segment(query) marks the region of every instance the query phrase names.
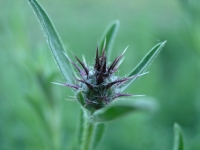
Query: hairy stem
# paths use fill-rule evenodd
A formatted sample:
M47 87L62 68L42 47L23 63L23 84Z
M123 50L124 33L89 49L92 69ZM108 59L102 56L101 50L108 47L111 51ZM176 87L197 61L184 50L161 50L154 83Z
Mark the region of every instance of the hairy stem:
M84 142L83 149L81 150L90 150L91 148L93 135L94 129L94 124L88 122L87 125L86 129L87 127L86 131L87 129L86 134L86 136L84 137L86 137Z
M83 150L90 150L93 144L92 142L93 142L95 128L95 124L90 122L88 119L88 116L85 116L84 121L84 125L82 137L82 141L80 147L81 145L80 149Z
M84 113L82 109L81 108L80 112L78 128L78 142L77 140L78 144L77 142L77 148L78 146L80 150L80 144L81 146L83 136L84 124Z

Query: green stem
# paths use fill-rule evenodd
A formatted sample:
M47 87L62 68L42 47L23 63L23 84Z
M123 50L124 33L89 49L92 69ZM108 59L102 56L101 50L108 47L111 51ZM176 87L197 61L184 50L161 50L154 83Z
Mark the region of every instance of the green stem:
M81 150L89 150L91 149L92 141L94 133L95 124L92 123L87 120L87 118L85 118L85 123L84 127L83 136L81 147Z
M79 121L78 128L78 142L77 140L78 144L77 142L77 147L80 147L80 146L82 142L83 135L84 125L84 113L82 109L80 111ZM81 148L77 148L79 149Z
M101 141L101 140L103 137L105 130L105 124L97 124L95 127L94 138L93 139L92 146L92 150L93 150L98 146Z
M88 122L87 123L87 129L84 143L83 148L82 150L87 150L91 149L93 135L94 129L94 124L92 124Z
M78 141L79 149L82 150L93 150L97 147L101 140L102 139L105 127L105 125L103 124L97 124L89 120L90 115L85 111L83 110L82 114L81 112L81 117L79 122L81 123L79 127L79 137Z

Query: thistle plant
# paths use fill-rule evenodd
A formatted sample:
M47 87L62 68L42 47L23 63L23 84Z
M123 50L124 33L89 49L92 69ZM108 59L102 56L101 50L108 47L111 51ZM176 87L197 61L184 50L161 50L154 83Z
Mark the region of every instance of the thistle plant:
M82 69L66 55L67 58L77 70L79 72L80 80L78 77L75 81L79 82L74 85L66 83L62 84L58 83L55 83L63 86L67 86L77 91L77 93L81 92L83 96L83 100L82 101L79 97L78 99L83 108L87 109L88 111L92 113L104 107L109 104L114 100L120 97L131 96L133 95L122 93L123 89L122 89L124 84L129 81L137 78L145 73L122 78L114 75L118 68L120 63L119 63L127 48L123 51L123 53L116 58L109 66L107 62L105 51L106 43L106 41L100 55L99 51L97 46L96 52L95 63L93 66L89 67L80 60L79 58L75 56L76 60L77 60L82 68Z
M124 98L138 95L134 95L125 93L125 90L138 78L147 73L145 70L165 45L166 41L159 43L152 48L144 57L135 68L132 69L129 74L123 77L116 76L116 72L122 62L122 58L127 48L118 56L114 60L110 62L110 57L112 53L112 47L119 25L119 21L115 21L109 25L103 34L99 43L97 47L94 62L90 67L85 61L81 61L76 55L75 58L78 64L68 56L68 52L65 50L60 38L57 33L50 19L44 10L39 3L35 0L28 0L34 11L44 32L47 39L48 44L60 70L65 80L65 83L54 83L64 86L72 88L77 101L80 105L82 109L80 120L79 133L77 143L77 148L83 150L95 149L102 137L106 123L134 111L146 110L151 109L151 101L145 101L142 103L115 103L119 98L124 97ZM74 71L75 68L78 71Z

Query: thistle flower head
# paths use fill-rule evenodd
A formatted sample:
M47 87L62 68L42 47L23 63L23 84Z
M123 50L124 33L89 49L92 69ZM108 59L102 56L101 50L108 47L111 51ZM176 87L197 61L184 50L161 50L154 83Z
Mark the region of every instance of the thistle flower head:
M78 57L75 56L76 60L77 60L81 67L81 68L74 62L68 57L67 57L69 60L78 71L80 76L80 78L75 80L77 80L77 84L76 85L66 84L62 84L64 85L74 89L78 91L82 91L84 98L84 107L88 109L89 110L97 110L107 105L115 99L119 97L132 96L129 94L121 93L121 86L126 82L132 79L137 77L138 76L125 77L121 77L114 75L120 64L120 61L124 54L127 48L122 52L122 54L115 58L113 62L109 64L107 62L105 50L105 45L103 49L100 54L97 46L95 60L95 64L91 67L87 67L87 65L81 61Z

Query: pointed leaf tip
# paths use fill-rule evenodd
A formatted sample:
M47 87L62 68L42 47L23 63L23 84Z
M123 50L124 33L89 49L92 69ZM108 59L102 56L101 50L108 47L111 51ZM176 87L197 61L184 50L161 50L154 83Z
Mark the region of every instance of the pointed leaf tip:
M35 0L28 0L29 3L33 9L34 13L35 13L38 20L43 30L49 46L59 68L66 81L69 83L73 83L74 77L72 69L70 63L67 59L66 60L64 54L63 56L64 47L60 38L49 17L45 11L39 3Z
M168 41L163 41L165 42L161 42L155 45L143 58L135 68L130 72L128 76L129 76L129 77L134 75L141 74L151 63L162 49L166 43ZM124 90L132 84L134 80L135 82L136 78L132 79L129 83L128 81L122 88L122 92Z
M106 42L105 49L107 53L107 58L109 62L110 60L112 49L112 48L117 32L119 28L120 23L119 20L117 20L112 22L111 22L103 33L100 40L99 45L99 54L101 54L104 46L104 41L106 38Z
M77 101L79 102L82 107L84 107L85 103L83 95L81 91L78 92L76 98L77 96Z
M174 145L173 150L184 150L184 144L182 132L181 128L176 122L174 125Z
M131 76L137 74L138 74L144 71L153 60L162 49L166 43L166 41L162 42L161 42L155 45L144 57L140 62L129 74L129 76Z

